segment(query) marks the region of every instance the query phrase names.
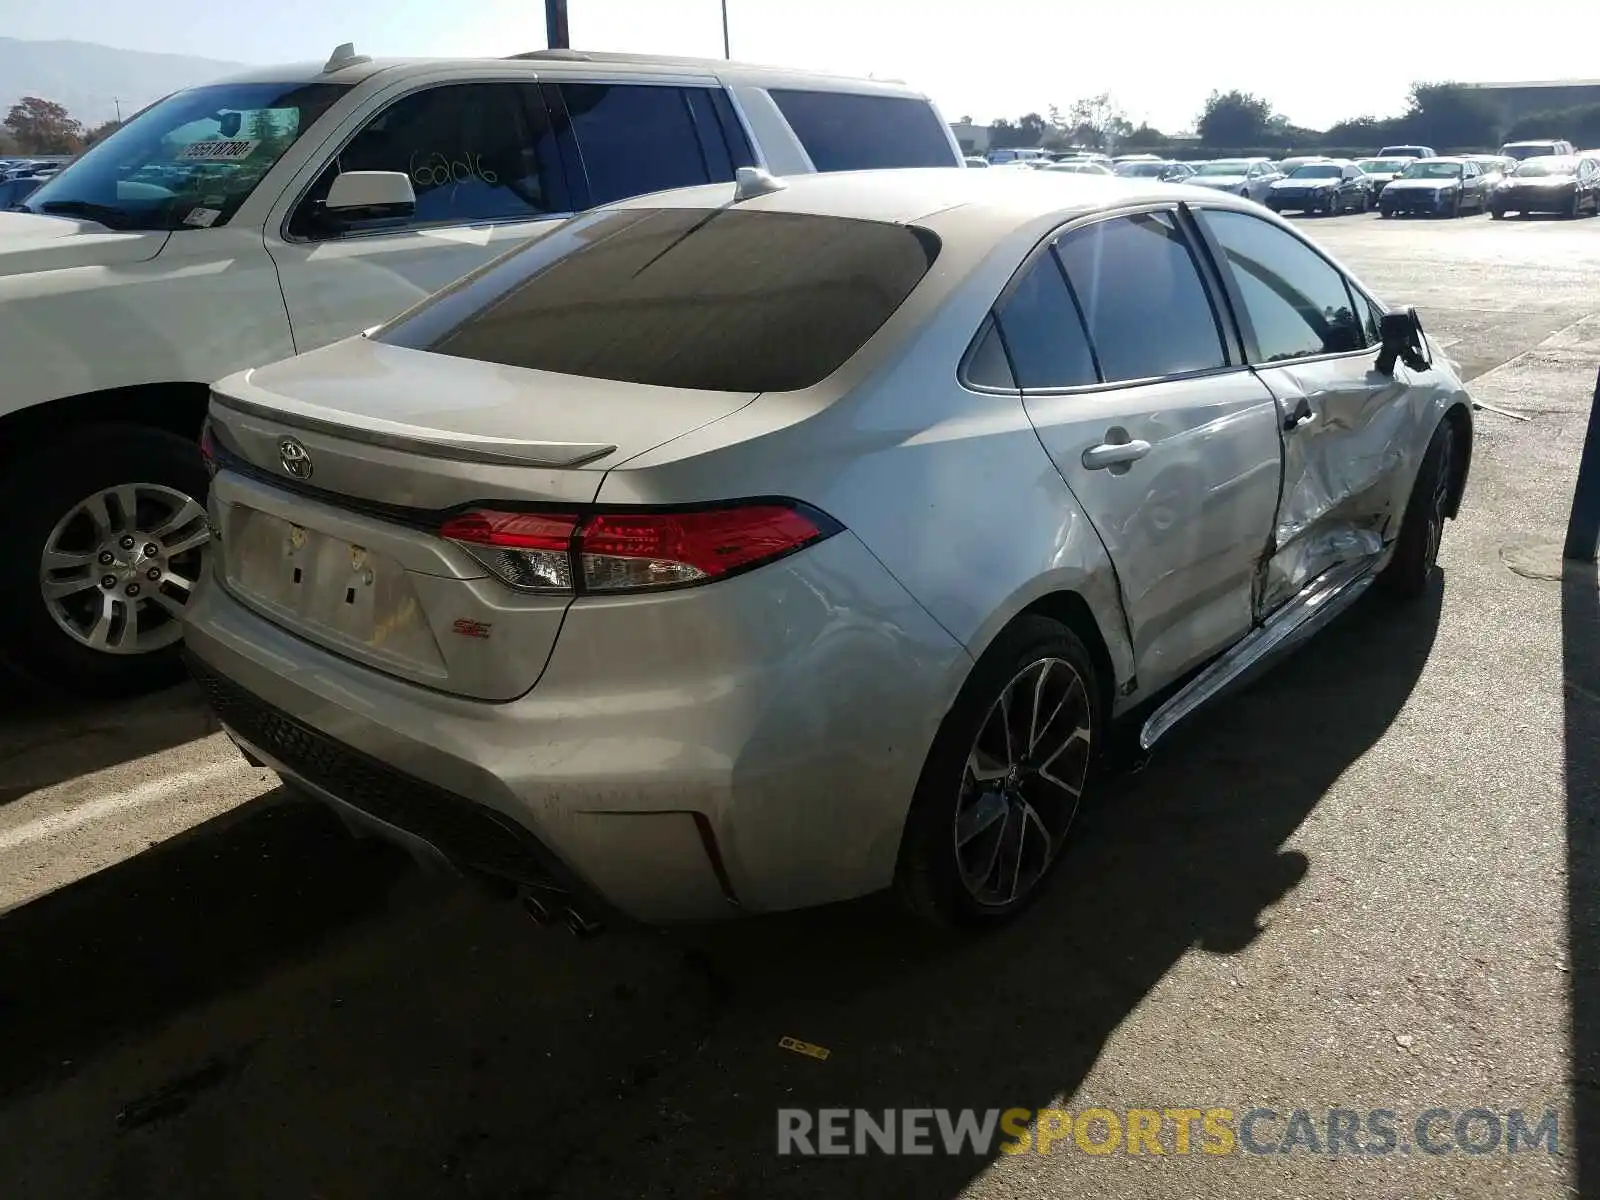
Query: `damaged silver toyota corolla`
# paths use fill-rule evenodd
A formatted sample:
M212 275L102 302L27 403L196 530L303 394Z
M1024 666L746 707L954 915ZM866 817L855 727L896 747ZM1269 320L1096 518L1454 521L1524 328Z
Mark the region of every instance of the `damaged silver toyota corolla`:
M1391 311L1293 227L1242 198L1145 179L939 170L766 178L641 198L581 215L363 336L218 383L205 436L219 551L185 618L193 667L229 732L247 752L360 824L505 884L580 925L608 906L649 922L771 912L893 888L932 919L983 923L1012 915L1035 895L1057 855L1114 724L1138 712L1145 747L1248 668L1316 629L1374 581L1406 596L1429 587L1443 525L1460 503L1474 435L1469 396L1409 310Z

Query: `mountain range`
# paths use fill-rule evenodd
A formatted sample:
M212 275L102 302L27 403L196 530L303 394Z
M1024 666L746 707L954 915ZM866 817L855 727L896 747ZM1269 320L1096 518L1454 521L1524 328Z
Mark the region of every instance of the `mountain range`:
M22 96L36 96L62 104L87 128L117 117L119 105L123 118L170 92L246 69L245 64L187 56L131 51L81 41L39 41L0 37L0 119Z

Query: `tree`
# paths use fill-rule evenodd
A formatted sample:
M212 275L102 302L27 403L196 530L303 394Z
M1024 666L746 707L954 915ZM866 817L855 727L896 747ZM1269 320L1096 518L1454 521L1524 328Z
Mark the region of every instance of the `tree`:
M271 112L264 109L254 113L244 134L245 138L259 143L251 152L251 158L268 163L275 162L285 147L286 135Z
M69 154L75 152L81 143L82 129L80 122L72 118L64 106L38 97L26 96L11 107L4 124L23 154Z
M83 148L87 149L95 145L121 128L122 122L115 120L108 120L85 131L82 137Z
M1583 105L1565 109L1539 112L1518 119L1503 131L1506 140L1533 140L1541 138L1560 137L1572 140L1582 149L1600 144L1600 105Z
M1004 119L997 120L991 125L990 144L996 148L1034 147L1039 145L1046 131L1045 119L1039 113L1028 113L1014 122Z
M1238 148L1257 144L1267 132L1274 113L1269 102L1253 95L1236 90L1222 92L1214 90L1206 100L1197 123L1197 131L1205 145Z
M1052 110L1053 124L1057 125L1068 140L1069 144L1099 150L1112 149L1132 132L1132 126L1122 109L1107 92L1077 100L1062 119L1056 111Z
M1400 121L1408 137L1422 144L1444 149L1491 148L1498 142L1498 123L1493 109L1474 91L1449 82L1413 84L1408 109Z

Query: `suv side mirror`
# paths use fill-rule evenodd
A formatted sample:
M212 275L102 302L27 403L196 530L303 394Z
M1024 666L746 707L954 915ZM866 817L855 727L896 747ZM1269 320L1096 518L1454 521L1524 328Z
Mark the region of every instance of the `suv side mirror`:
M361 226L382 226L404 221L415 215L415 193L410 178L402 172L386 171L346 171L336 176L330 186L327 196L318 207L317 216L321 224L340 230Z
M1432 365L1423 352L1425 345L1420 317L1414 307L1409 307L1382 314L1379 321L1380 349L1374 368L1381 373L1392 377L1397 359L1413 370L1424 371Z
M409 215L415 209L415 192L410 179L405 173L390 171L348 171L340 174L333 180L323 207L332 212L345 212L364 209L406 209L406 213L384 215Z

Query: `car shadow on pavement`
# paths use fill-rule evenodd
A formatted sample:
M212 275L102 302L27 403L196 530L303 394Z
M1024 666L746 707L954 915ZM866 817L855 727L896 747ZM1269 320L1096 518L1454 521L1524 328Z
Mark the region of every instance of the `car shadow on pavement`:
M48 691L0 666L0 805L42 789L178 746L219 731L220 727L195 688L187 683L144 697L114 701L87 700Z
M980 938L945 938L909 925L878 899L712 928L617 932L588 943L535 929L510 906L458 900L391 906L409 870L390 854L354 851L333 822L308 805L253 806L0 920L0 1012L11 1048L0 1062L0 1102L13 1137L0 1144L0 1177L29 1180L29 1194L156 1196L229 1193L414 1197L956 1197L991 1161L981 1156L778 1158L778 1108L1043 1108L1076 1090L1121 1024L1191 949L1226 956L1252 943L1270 907L1304 879L1309 863L1284 845L1340 775L1384 734L1416 684L1433 642L1441 608L1438 588L1411 607L1368 598L1278 670L1179 729L1144 772L1111 782L1081 821L1051 888L1022 920ZM825 1062L778 1048L784 1035L828 1048ZM1197 1031L1172 1029L1175 1056Z
M1577 1177L1574 1194L1593 1195L1600 1187L1600 578L1594 564L1566 563L1562 585L1562 640L1568 876L1569 974L1571 991L1572 1085L1575 1130L1562 1143L1571 1148L1575 1134Z
M230 989L238 989L314 949L351 924L381 911L387 888L410 870L410 859L369 844L357 847L331 812L308 802L283 803L287 789L280 790L194 828L152 849L0 917L0 1027L8 1031L0 1066L0 1098L65 1077L104 1046Z

